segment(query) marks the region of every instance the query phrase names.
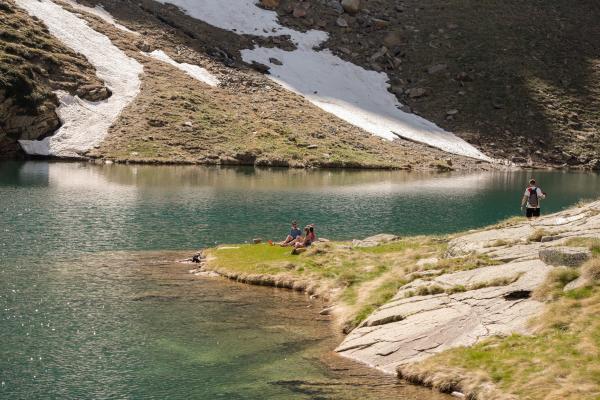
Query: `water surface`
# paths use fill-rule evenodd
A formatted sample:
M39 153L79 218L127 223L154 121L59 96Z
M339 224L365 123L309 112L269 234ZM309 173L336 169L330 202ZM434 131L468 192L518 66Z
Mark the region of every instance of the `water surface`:
M402 234L445 233L486 225L519 213L519 199L530 172L503 172L468 175L425 175L380 171L303 171L109 165L70 163L0 163L0 397L10 399L336 399L430 399L443 398L424 389L414 388L337 357L330 351L341 340L328 318L319 316L320 302L289 291L245 286L223 280L194 277L187 272L188 266L172 262L197 248L218 243L247 241L254 237L275 238L283 236L291 218L317 223L319 234L334 239L349 239L382 232ZM595 173L535 172L548 196L543 212L557 211L581 199L598 196L600 181Z

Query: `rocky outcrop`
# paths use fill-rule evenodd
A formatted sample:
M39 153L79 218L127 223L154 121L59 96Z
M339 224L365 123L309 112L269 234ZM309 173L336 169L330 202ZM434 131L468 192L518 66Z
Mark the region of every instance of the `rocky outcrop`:
M577 237L600 237L600 200L593 203L544 217L536 221L519 222L513 225L471 232L451 240L448 252L449 257L474 253L485 254L500 264L436 276L431 279L417 279L399 289L394 298L374 312L358 327L350 333L336 351L345 356L390 373L395 372L397 367L418 361L436 353L455 347L472 345L487 337L515 333L528 334L528 321L542 310L543 303L531 298L530 294L543 283L548 273L557 265L579 265L589 257L588 249L565 246L570 239ZM537 237L541 229L547 237L561 236L555 240L543 242L531 239ZM581 282L574 281L573 288L580 286ZM432 269L437 261L433 260Z
M52 134L62 124L56 112L59 103L54 91L62 90L90 101L100 101L110 96L110 90L96 77L94 69L83 56L72 51L58 41L41 21L34 19L11 0L7 0L0 9L0 29L2 33L0 44L0 116L0 158L14 156L19 150L18 139L28 140L39 139Z
M589 249L582 247L576 247L556 246L558 247L545 248L540 250L539 255L540 259L547 264L555 266L563 266L576 267L580 266L591 257L591 253Z
M600 9L590 2L576 2L566 9L559 2L547 3L543 10L531 3L519 3L517 13L512 2L493 2L483 8L475 7L469 2L446 2L442 8L436 0L383 0L355 1L324 0L308 2L312 5L302 18L295 18L291 11L298 0L281 0L276 10L283 25L303 30L316 29L327 31L331 36L325 46L344 59L372 70L388 74L391 82L390 90L409 111L421 115L477 146L487 154L522 165L576 166L580 168L599 169L598 152L600 148L600 117L596 111L600 85L598 77L599 62L590 62L600 51L600 25L594 22L600 17ZM555 23L553 15L561 15L561 24ZM542 55L559 62L548 62Z

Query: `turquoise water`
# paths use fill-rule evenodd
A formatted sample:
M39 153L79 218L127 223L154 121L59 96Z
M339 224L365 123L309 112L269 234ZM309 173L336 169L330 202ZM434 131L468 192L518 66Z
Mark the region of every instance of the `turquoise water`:
M340 339L328 319L317 314L322 304L291 292L235 284L227 281L194 277L173 260L189 255L190 250L216 243L248 241L254 237L275 238L283 236L292 217L304 223L315 222L321 235L333 239L349 239L382 232L403 234L444 233L486 225L519 213L519 198L530 173L520 172L461 175L424 175L379 171L301 171L110 165L100 166L76 163L0 163L0 399L342 399L367 398L436 399L430 391L410 387L334 356L330 351ZM535 172L548 196L543 212L557 211L583 198L596 197L600 191L600 178L594 174L555 172Z
M191 249L219 243L248 241L255 237L280 238L285 235L291 219L298 219L301 224L316 223L319 235L333 239L349 239L384 232L407 234L447 233L486 225L511 216L519 215L520 198L531 172L503 172L466 175L423 175L400 172L372 171L303 171L206 168L202 167L95 165L72 163L0 163L0 227L0 251L3 256L48 254L71 257L74 253L119 250ZM543 212L557 211L583 198L591 198L600 194L600 177L596 174L537 171L535 175L549 196L543 205Z

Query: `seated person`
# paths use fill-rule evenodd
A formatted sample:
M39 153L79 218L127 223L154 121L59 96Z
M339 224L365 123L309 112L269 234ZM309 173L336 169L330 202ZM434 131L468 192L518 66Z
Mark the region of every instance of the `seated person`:
M304 237L298 238L294 244L295 249L296 248L304 248L309 246L314 242L316 241L316 235L314 231L314 225L310 225L306 227L305 226L304 233L305 233Z
M293 244L297 239L301 237L302 233L302 231L298 228L297 221L293 221L291 225L291 229L290 232L284 241L279 244L282 246L289 246Z

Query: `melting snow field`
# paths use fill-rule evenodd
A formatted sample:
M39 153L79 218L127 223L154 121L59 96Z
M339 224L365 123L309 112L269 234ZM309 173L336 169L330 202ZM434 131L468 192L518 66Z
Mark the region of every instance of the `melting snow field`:
M327 39L327 33L313 30L304 33L281 26L278 22L276 13L256 7L255 0L204 0L200 2L193 0L157 0L162 3L170 3L180 7L192 17L206 22L214 26L242 34L250 34L262 36L289 35L298 48L292 52L280 49L258 47L241 51L245 62L255 61L271 66L269 77L287 89L299 94L320 108L375 135L391 140L398 136L424 143L451 153L484 160L491 160L470 144L421 117L398 110L400 105L395 96L388 92L388 74L369 71L339 58L327 50L316 51L312 49ZM276 58L282 62L281 66L270 63L268 58Z
M52 136L40 141L21 140L20 143L26 153L34 155L49 155L65 157L77 157L102 141L106 135L111 124L115 121L122 109L128 105L138 95L140 88L139 76L143 71L143 66L114 46L108 38L89 27L85 21L48 0L16 0L17 5L39 18L47 25L51 33L73 50L84 55L95 68L98 76L112 92L112 96L106 100L98 102L89 102L61 91L56 93L61 103L57 111L63 125Z
M161 50L155 50L150 53L142 53L151 57L159 60L169 64L181 70L190 76L202 82L211 86L216 86L219 84L219 80L207 70L203 68L196 65L185 63L179 63L174 60Z

